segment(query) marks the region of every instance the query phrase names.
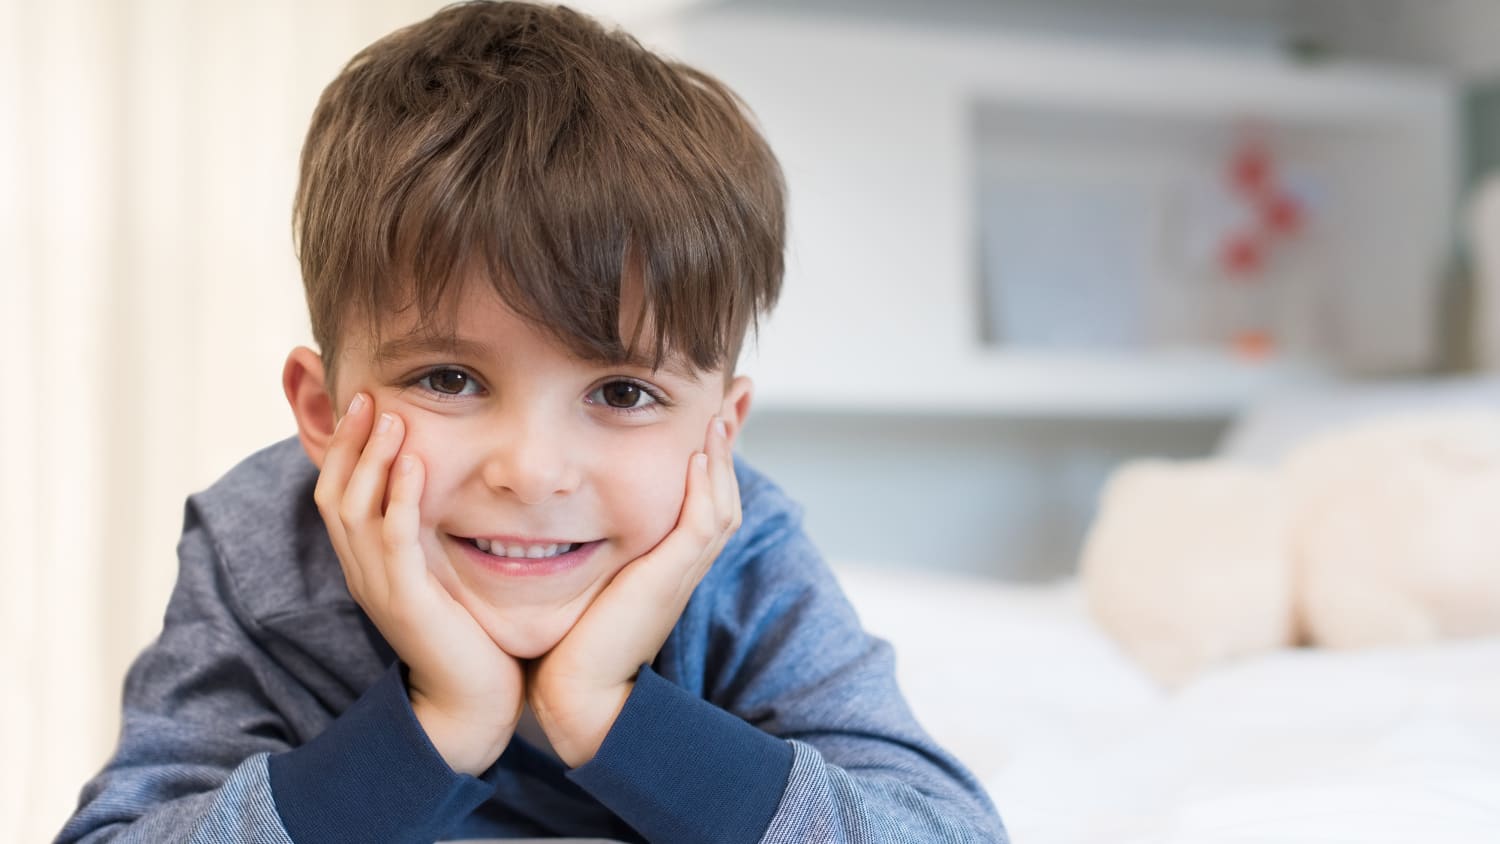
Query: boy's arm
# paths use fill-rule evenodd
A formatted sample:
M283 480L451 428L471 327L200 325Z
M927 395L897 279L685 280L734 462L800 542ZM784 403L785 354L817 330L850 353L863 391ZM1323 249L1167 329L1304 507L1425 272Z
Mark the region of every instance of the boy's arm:
M795 520L789 518L781 533L762 546L765 550L714 585L706 628L693 635L707 637L704 700L646 669L596 756L569 775L654 842L1004 842L1007 837L995 809L973 776L931 740L914 720L896 685L891 647L865 633L835 580ZM681 659L682 646L663 658ZM782 753L790 749L790 771Z
M453 772L417 726L396 664L313 740L301 745L284 711L313 711L325 706L267 652L263 639L226 594L228 576L192 503L179 549L181 567L160 637L135 662L126 680L121 736L114 758L83 790L78 808L57 841L249 841L253 842L407 840L432 840L494 793L492 782Z

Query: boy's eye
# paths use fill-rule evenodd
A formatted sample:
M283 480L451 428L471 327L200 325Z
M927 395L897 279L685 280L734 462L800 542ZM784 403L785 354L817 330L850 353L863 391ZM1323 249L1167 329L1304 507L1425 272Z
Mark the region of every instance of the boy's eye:
M638 384L628 381L612 381L600 387L589 397L590 401L603 403L615 409L641 409L656 402L655 398Z
M446 395L462 395L474 384L473 379L466 373L460 370L452 369L441 369L428 373L421 379L432 391Z

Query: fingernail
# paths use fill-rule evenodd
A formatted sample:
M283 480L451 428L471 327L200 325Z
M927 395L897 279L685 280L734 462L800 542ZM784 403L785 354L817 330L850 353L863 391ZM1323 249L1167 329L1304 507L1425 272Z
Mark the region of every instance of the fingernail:
M398 468L401 475L405 475L410 474L413 470L415 466L415 458L411 455L403 455L400 459Z
M715 429L720 436L727 439L727 426L723 418L721 417L715 419Z
M353 398L346 412L347 415L351 415L357 412L363 407L364 401L364 395L361 393L357 393Z
M694 455L694 463L697 468L702 469L706 468L708 459L706 454L701 452Z
M389 430L393 421L393 417L388 413L382 413L377 424L376 433L383 433Z

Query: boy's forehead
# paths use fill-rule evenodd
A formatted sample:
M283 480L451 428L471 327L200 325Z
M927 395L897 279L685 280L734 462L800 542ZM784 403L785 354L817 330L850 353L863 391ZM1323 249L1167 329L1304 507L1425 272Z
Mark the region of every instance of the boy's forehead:
M500 331L492 320L487 320L463 303L453 308L443 308L423 319L416 316L416 308L409 307L395 313L378 314L373 321L365 321L358 340L345 346L379 367L393 365L414 358L439 355L478 360L505 356L508 344L514 342L511 332ZM601 367L621 366L650 371L655 361L645 348L645 339L652 337L649 312L629 319L622 315L621 340L628 345L635 339L625 356L617 360L582 358L548 326L528 320L506 305L495 290L487 290L491 305L503 308L511 319L531 323L533 337L547 344L559 354L580 362ZM668 347L660 363L659 370L694 382L713 374L696 370L684 355ZM644 321L640 335L633 338L631 333L639 321Z

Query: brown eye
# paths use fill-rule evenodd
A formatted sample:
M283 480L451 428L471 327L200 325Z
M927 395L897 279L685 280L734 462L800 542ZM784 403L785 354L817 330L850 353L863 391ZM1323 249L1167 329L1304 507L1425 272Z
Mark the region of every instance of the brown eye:
M588 404L598 407L605 407L621 415L640 413L651 411L659 405L665 406L666 400L662 398L651 387L629 380L621 379L605 383L592 391L585 400Z
M450 395L460 395L466 390L471 380L465 371L451 369L445 369L432 372L425 377L434 392Z
M623 381L617 381L604 385L601 389L604 400L610 406L623 409L634 408L639 402L643 391L635 384Z

